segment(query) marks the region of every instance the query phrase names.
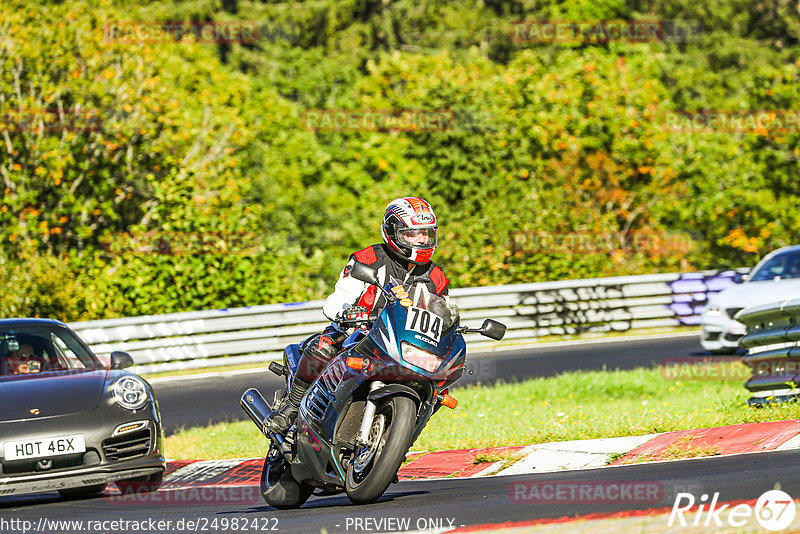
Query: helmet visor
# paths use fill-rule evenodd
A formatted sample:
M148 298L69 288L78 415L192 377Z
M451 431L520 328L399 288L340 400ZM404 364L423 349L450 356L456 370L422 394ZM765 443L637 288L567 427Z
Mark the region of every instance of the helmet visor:
M410 228L406 228L398 229L396 237L399 244L410 247L413 249L427 249L437 246L438 234L436 227L420 228L422 229Z

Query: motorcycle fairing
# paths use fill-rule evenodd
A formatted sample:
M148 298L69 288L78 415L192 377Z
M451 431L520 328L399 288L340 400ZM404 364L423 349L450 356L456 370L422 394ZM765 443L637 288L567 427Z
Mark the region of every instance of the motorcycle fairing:
M367 330L358 329L345 339L342 346L344 350L348 350L356 345L368 334Z
M291 344L286 347L284 353L284 362L290 371L291 376L295 375L298 367L301 356L300 344Z
M458 319L442 335L438 343L431 343L422 336L406 330L397 333L389 324L405 324L409 309L397 303L393 303L385 308L380 315L376 327L371 330L369 336L382 352L402 366L411 369L416 373L430 380L441 380L449 378L453 372L463 369L463 365L466 358L466 346L463 340L457 333ZM435 372L430 372L402 359L402 341L411 344L442 358L442 362Z
M297 456L292 464L292 474L297 480L302 481L316 480L325 484L340 487L344 485L345 476L344 471L337 458L332 447L321 434L299 417L297 432Z

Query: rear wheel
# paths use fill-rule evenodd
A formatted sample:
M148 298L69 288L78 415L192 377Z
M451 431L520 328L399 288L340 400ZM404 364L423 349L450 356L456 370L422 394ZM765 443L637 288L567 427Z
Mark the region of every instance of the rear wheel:
M396 475L410 444L416 418L416 405L409 397L397 396L379 401L366 445L356 451L348 467L345 488L349 499L356 504L364 504L376 501L386 490Z
M58 490L59 494L66 499L80 499L93 497L103 492L106 488L108 484L101 484Z
M303 505L311 495L313 488L297 482L292 476L290 466L276 448L272 448L269 454L265 459L261 477L260 486L262 496L267 504L278 509L288 509L297 508Z

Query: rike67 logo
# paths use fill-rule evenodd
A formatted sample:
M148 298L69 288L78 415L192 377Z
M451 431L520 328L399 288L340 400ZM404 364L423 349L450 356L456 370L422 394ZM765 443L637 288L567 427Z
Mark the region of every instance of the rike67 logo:
M746 525L753 525L752 521L753 517L760 526L767 530L774 531L782 530L790 526L795 518L796 512L796 506L793 500L786 492L779 490L770 490L760 496L754 505L743 503L732 506L728 504L718 504L719 492L714 493L710 501L708 494L703 494L697 503L694 495L687 493L678 493L668 521L668 526L678 525L686 527L709 526L723 527L725 522L732 527L742 527Z

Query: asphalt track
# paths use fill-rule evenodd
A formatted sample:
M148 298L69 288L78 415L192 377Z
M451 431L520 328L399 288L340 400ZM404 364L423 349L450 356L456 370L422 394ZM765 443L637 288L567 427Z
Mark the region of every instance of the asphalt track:
M576 471L473 479L446 479L402 482L392 486L376 504L355 507L343 496L312 497L300 510L276 511L264 504L215 502L198 505L177 504L147 506L113 504L101 497L74 502L62 501L52 494L0 499L0 526L4 532L21 532L22 521L31 521L29 532L35 532L40 520L145 521L172 521L172 529L128 528L126 532L260 532L313 533L414 531L421 527L482 525L599 513L608 513L650 508L671 509L678 492L691 493L698 502L705 493L710 501L717 491L719 502L757 499L763 492L779 487L793 497L800 495L800 451L780 451ZM537 501L527 489L534 483L544 492L544 486L568 488L585 482L594 487L610 487L611 483L645 484L659 488L656 503L633 504L609 498L580 502L555 496L550 502ZM47 522L48 532L90 532L85 528L59 529ZM685 517L689 523L695 516L697 505ZM105 532L115 532L112 522ZM192 529L186 527L188 521L195 522ZM239 529L230 528L235 520ZM752 520L751 528L759 526Z
M703 493L720 492L719 501L755 499L778 483L791 495L800 496L800 451L784 451L589 470L474 479L445 479L402 482L392 486L377 504L353 507L344 495L312 497L301 510L276 511L256 499L231 499L230 495L187 503L162 502L148 505L114 502L108 496L76 501L64 501L55 493L0 498L0 531L5 532L64 532L91 532L88 524L60 529L44 520L108 521L97 532L220 532L245 531L316 532L383 532L417 530L421 528L476 525L651 508L671 508L678 492L691 492L698 500ZM626 369L656 365L668 358L704 357L695 335L548 346L470 356L474 375L465 375L464 384L547 376L578 369ZM167 430L227 419L243 419L238 403L242 390L257 385L266 395L282 385L279 378L266 371L193 379L154 382ZM614 499L540 502L525 490L532 484L561 483L564 489L579 482L590 482L601 488L615 481L659 487L658 502L620 502ZM136 526L109 523L120 520L142 522ZM172 521L168 528L147 521L154 520ZM249 487L248 496L257 495L255 488Z
M458 385L477 383L490 383L500 380L510 381L538 377L546 377L573 370L628 369L653 366L668 358L701 358L709 355L700 348L698 334L674 337L588 342L552 345L514 350L469 354L467 364L474 374L465 373ZM158 381L153 383L159 402L166 434L170 435L181 427L202 426L220 421L241 420L247 418L239 406L240 395L249 387L258 387L267 400L271 401L275 390L283 387L282 380L265 369L246 373L214 376L205 378Z

